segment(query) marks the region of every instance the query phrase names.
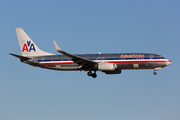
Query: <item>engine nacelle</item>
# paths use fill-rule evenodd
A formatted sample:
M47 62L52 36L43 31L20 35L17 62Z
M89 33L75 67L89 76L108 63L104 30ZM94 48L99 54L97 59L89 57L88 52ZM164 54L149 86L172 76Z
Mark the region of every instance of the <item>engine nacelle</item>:
M98 70L103 71L114 71L117 67L117 65L112 63L99 63L98 66Z

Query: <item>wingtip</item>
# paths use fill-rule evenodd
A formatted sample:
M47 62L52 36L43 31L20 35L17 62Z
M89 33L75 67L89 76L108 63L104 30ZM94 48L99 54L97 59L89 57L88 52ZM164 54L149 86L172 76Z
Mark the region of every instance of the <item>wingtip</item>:
M12 53L7 53L10 55L15 55Z
M56 42L56 41L53 40L56 50L59 51L60 50L61 52L61 49Z

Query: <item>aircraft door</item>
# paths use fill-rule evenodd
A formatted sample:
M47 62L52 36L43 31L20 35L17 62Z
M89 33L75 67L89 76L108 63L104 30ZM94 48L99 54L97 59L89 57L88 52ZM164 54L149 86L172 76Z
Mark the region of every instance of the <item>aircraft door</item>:
M154 55L150 55L150 59L152 63L154 56Z

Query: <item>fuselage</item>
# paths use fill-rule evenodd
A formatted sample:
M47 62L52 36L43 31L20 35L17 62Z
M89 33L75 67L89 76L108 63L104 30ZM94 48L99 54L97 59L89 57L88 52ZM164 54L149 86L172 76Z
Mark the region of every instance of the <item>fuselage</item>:
M75 55L92 61L94 61L100 63L113 63L117 65L117 66L116 70L129 69L149 69L162 68L172 63L171 62L171 61L167 59L166 60L163 56L155 54L143 53L117 53L115 54L77 54ZM37 61L40 64L45 68L57 70L81 70L80 67L81 65L76 63L80 61L75 62L70 58L64 55L49 55L51 56L47 56L33 57L33 61ZM86 70L85 68L84 70ZM87 70L88 72L88 69Z

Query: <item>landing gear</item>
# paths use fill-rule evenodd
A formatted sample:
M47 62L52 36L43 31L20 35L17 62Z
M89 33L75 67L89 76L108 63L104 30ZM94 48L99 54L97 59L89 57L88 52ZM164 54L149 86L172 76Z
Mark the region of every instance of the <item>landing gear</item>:
M156 75L157 75L157 72L154 71L153 74Z
M96 78L97 76L97 74L95 73L91 75L93 76L91 77Z
M95 70L93 74L90 70L87 74L88 76L92 76L94 78L98 77L97 76L96 72Z
M92 72L90 70L87 74L88 76L92 76Z
M157 75L156 71L159 70L163 69L161 68L163 67L156 67L158 68L154 68L154 73L152 74Z

